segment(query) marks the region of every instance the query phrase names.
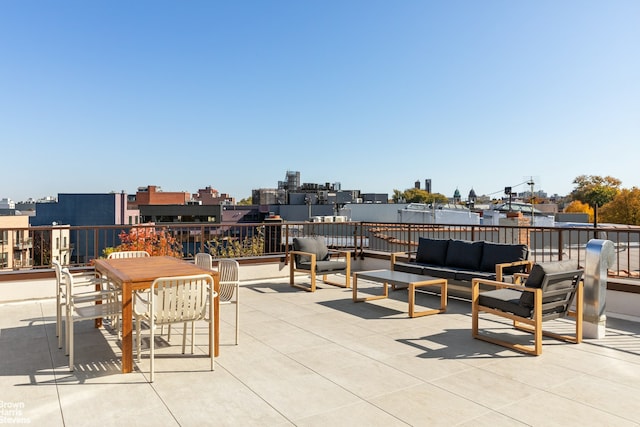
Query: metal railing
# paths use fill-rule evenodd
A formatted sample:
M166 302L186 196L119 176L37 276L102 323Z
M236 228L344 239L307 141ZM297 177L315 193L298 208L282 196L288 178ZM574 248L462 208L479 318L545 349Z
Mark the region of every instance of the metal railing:
M8 266L9 270L19 268L50 268L52 259L64 257L67 264L74 266L90 265L94 259L104 257L107 252L126 243L128 249L147 250L155 254L168 253L190 259L198 252L210 252L215 258L228 257L241 258L280 255L286 260L293 238L300 236L325 236L329 247L354 250L356 257L364 257L366 252L394 252L415 251L420 237L459 239L477 241L481 240L502 243L523 243L530 247L530 260L541 262L576 258L581 265L584 261L586 244L592 237L612 240L616 248L616 261L609 274L637 278L640 271L640 228L625 226L608 227L604 226L563 227L421 224L355 222L273 222L267 223L227 224L179 224L87 226L45 226L5 229L25 236L21 246L27 248L29 262L25 263L24 256L19 266ZM16 243L0 242L0 254L6 254L9 260ZM56 248L52 241L64 233L69 243L63 248Z

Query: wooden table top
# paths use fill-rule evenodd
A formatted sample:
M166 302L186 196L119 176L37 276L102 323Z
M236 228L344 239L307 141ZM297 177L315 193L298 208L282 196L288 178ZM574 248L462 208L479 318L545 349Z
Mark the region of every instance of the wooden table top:
M178 258L167 256L154 256L150 257L113 259L100 259L95 261L96 270L102 273L108 274L110 278L117 280L121 283L141 284L149 284L158 277L192 275L205 273L210 274L217 274L216 271L203 269L192 263Z

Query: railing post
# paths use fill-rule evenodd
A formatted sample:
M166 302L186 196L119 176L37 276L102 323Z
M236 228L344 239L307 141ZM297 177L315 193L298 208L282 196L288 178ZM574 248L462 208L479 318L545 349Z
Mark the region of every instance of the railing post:
M284 265L288 265L289 255L289 241L290 243L289 234L289 224L285 223L285 242L284 246L285 256Z
M94 260L99 258L99 231L96 227L96 229L94 229L94 248L93 252L94 256ZM89 260L85 259L85 263L89 263Z
M559 230L558 231L558 258L560 261L563 260L563 230L561 229Z
M604 338L606 325L606 315L605 311L606 305L607 275L607 270L615 261L615 251L613 242L609 240L595 239L591 239L586 246L585 264L584 285L584 314L583 329L585 338Z

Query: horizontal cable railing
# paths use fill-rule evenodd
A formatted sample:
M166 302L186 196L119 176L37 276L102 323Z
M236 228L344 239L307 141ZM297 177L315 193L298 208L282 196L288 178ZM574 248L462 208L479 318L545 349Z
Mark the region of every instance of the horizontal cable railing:
M366 251L387 253L416 251L420 237L527 244L530 249L530 258L535 262L576 259L581 266L584 262L586 244L594 237L613 241L616 248L616 261L609 271L612 276L637 278L640 271L640 228L624 226L545 227L517 226L421 224L356 222L284 222L221 224L157 224L94 226L42 226L22 228L0 228L0 270L8 270L50 268L53 258L72 266L85 266L115 250L146 250L155 255L171 255L189 259L199 252L207 252L218 258L243 258L267 256L279 256L286 262L294 237L324 236L329 247L353 250L357 257L364 257Z

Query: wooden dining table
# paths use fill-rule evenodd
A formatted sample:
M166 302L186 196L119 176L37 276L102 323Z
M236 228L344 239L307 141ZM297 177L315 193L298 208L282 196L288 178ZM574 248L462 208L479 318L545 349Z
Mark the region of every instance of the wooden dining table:
M133 292L137 290L149 289L154 280L160 277L171 277L202 274L210 274L214 281L214 290L219 294L219 272L212 270L204 269L192 263L178 258L167 256L154 256L150 257L113 259L99 259L95 261L95 270L108 279L122 290L122 316L121 329L122 337L121 341L122 349L122 373L130 373L133 368ZM214 327L214 343L209 343L209 352L214 351L214 356L219 356L219 297L214 297L214 321L209 323L209 328Z

